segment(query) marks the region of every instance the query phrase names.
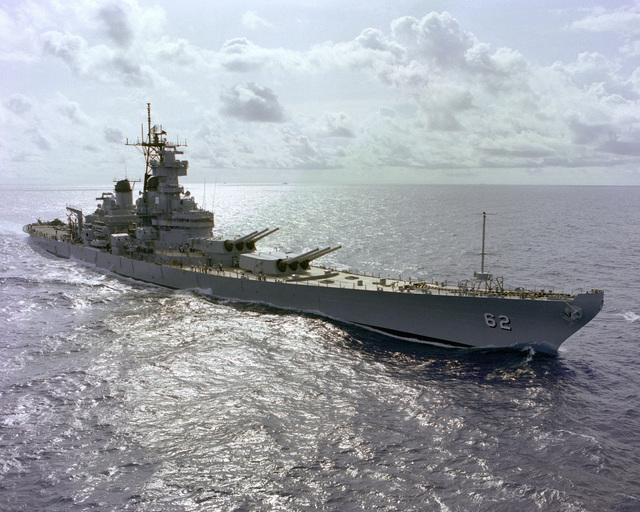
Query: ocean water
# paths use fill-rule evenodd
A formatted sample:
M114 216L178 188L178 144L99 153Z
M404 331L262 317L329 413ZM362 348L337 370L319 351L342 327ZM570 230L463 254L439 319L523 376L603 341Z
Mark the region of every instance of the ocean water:
M91 210L102 189L0 190L0 511L130 510L135 511L309 511L313 510L448 511L640 511L640 188L591 187L333 186L283 184L189 187L199 201L216 210L217 232L231 236L269 227L282 228L259 245L302 250L341 244L344 248L320 260L325 265L391 276L457 281L478 269L483 210L487 212L487 268L511 285L570 291L604 288L606 305L598 316L562 346L557 358L526 351L488 351L449 349L403 343L362 329L264 307L210 300L195 291L173 291L114 277L71 261L50 258L34 250L20 227L36 219L64 218L68 203Z

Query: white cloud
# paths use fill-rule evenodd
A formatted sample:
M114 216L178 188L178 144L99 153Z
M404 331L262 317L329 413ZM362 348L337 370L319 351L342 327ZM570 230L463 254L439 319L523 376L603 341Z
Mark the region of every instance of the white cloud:
M407 48L409 58L444 68L455 68L463 65L465 60L465 54L469 48L474 47L475 39L472 35L461 30L457 21L447 12L440 14L433 12L420 19L408 16L392 21L391 28L393 37Z
M44 53L58 57L62 60L77 74L85 74L88 67L87 59L88 47L86 40L80 36L68 34L64 34L56 31L50 31L43 34L42 39Z
M104 128L104 137L107 142L121 144L125 140L125 136L120 128L113 127L109 126Z
M22 94L14 94L5 100L4 104L7 109L14 114L21 117L28 113L32 111L33 105L30 99L26 96Z
M208 66L207 60L208 54L212 53L192 45L187 39L180 38L175 40L171 40L164 35L154 47L151 53L152 58L164 63L170 63L192 69L205 68Z
M221 98L223 105L221 109L222 114L245 121L279 123L284 121L284 113L282 108L279 103L278 99L271 89L255 83L251 83L244 85L237 85L222 95Z
M37 45L33 42L34 36L33 31L29 28L20 26L12 15L4 6L0 6L0 60L4 61L31 62L35 59Z
M139 63L134 55L119 52L104 45L89 46L86 40L80 36L51 31L43 33L42 40L44 53L59 58L68 65L74 74L81 77L107 83L121 83L128 86L147 87L153 87L162 81L157 72L149 65Z
M60 93L56 94L56 110L65 118L77 125L82 125L87 126L91 124L90 119L82 110L79 103L70 100Z
M313 134L304 134L305 128L294 123L289 124L283 123L274 124L266 123L243 123L237 127L224 118L214 115L207 115L199 128L195 144L190 145L190 153L201 168L229 169L252 169L264 173L265 179L269 181L270 169L293 169L318 171L336 166L334 160L341 150L340 145L333 142L337 139L316 139Z
M106 33L111 40L118 46L124 48L130 47L134 40L135 36L135 28L133 25L131 15L125 9L130 5L123 2L111 2L98 9L98 17L104 25Z
M640 6L634 4L630 6L624 6L614 10L610 10L603 8L596 8L591 10L588 15L571 23L571 28L575 30L580 30L592 32L615 32L627 36L640 36Z
M620 65L611 61L599 53L590 53L584 52L579 55L577 61L568 64L560 67L563 72L567 74L578 87L583 88L595 83L610 83L616 79L616 73L620 70Z
M340 113L327 113L321 121L317 131L319 137L356 138L350 117L341 111Z
M35 127L27 130L25 132L31 142L38 150L48 152L52 150L54 144L48 135L39 128Z
M570 28L579 32L586 32L599 34L610 33L623 40L619 50L621 54L627 58L637 57L640 53L640 4L636 3L633 5L621 6L616 9L595 8L588 11L587 15L571 23Z
M237 38L225 42L221 50L223 57L223 66L231 71L243 72L255 70L261 67L271 59L270 53L265 51L245 38Z
M304 65L304 56L290 50L262 48L246 38L242 37L229 40L224 43L222 47L219 55L213 58L219 60L220 64L226 69L233 72L247 72L264 70L277 71L295 71Z
M248 10L242 17L242 25L249 29L254 30L260 27L272 27L272 24L262 18L258 16L257 12L252 10Z
M620 53L627 58L631 58L635 57L640 56L640 38L639 40L631 41L623 45L620 49Z
M84 0L67 4L27 4L20 16L27 29L37 32L43 55L60 58L76 76L106 83L117 83L137 87L148 86L152 87L163 82L150 60L154 46L148 43L149 38L156 40L160 38L166 21L164 12L158 8L143 8L135 0L112 0L105 2L96 2L92 0ZM28 14L34 16L26 21Z

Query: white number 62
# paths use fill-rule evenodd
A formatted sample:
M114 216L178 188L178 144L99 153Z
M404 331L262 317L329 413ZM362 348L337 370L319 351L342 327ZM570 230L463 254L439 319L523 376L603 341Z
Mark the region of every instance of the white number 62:
M494 315L489 313L485 313L484 316L486 325L491 328L500 327L500 329L511 331L510 321L509 317L504 315L500 315L497 320Z

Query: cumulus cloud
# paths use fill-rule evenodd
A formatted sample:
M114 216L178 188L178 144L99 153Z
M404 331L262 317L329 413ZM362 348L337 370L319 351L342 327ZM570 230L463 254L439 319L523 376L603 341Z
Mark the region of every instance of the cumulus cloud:
M305 65L305 56L292 51L280 48L273 49L260 47L245 37L239 37L227 41L223 44L219 55L213 58L214 61L218 60L223 68L233 72L239 72L244 73L259 70L270 70L290 72L302 69Z
M86 40L80 36L68 34L64 34L56 31L47 31L42 37L44 53L58 57L66 63L75 73L80 74L84 73L87 66L84 61L88 50Z
M68 65L75 74L80 77L110 83L117 82L128 86L147 87L153 87L162 80L151 66L137 62L134 56L123 54L103 45L89 46L86 40L81 36L61 33L56 31L48 31L42 37L44 53L59 58Z
M636 138L632 140L619 140L616 136L602 143L599 149L605 152L623 156L632 156L636 157L640 156L640 146L637 141L638 134L637 130L635 134Z
M366 29L352 41L334 44L330 43L314 46L305 57L305 61L312 70L325 71L334 68L340 68L352 71L370 73L386 85L398 85L413 80L423 84L425 77L425 69L416 62L407 58L406 49L377 29ZM406 78L407 74L412 75Z
M587 15L571 23L571 29L593 32L614 32L629 36L640 36L640 6L636 5L630 6L624 6L614 10L610 10L602 8L595 8L589 11Z
M124 141L125 137L123 133L119 128L113 127L104 127L104 137L107 142L120 144Z
M342 112L338 113L326 113L318 128L318 137L354 138L355 134L352 126L352 122L350 118L347 114Z
M635 5L624 6L614 9L595 8L587 11L588 14L570 24L570 28L576 31L599 33L613 33L624 39L624 42L620 48L620 53L628 57L632 57L640 55L640 5L636 3Z
M242 17L242 25L247 28L253 30L260 27L272 27L272 24L259 16L256 11L248 10Z
M320 45L311 49L306 60L316 65L317 69L344 68L353 71L368 73L383 84L424 95L425 88L434 82L442 82L444 77L452 83L463 82L471 76L485 87L495 92L523 85L513 78L527 72L528 65L525 59L519 52L506 48L493 49L487 44L479 42L474 35L461 29L457 21L448 12L440 13L433 12L421 18L406 16L392 21L390 33L386 34L380 30L367 28L351 41L341 43Z
M62 94L58 93L56 96L56 103L57 101L56 109L63 117L78 125L84 125L86 126L90 124L90 119L82 110L79 103L68 99Z
M220 111L223 114L243 121L260 122L280 123L284 121L285 116L282 108L279 103L278 99L271 89L255 83L251 83L244 85L238 85L234 87L229 91L221 96L223 106Z
M17 116L23 116L29 112L33 110L33 104L31 100L26 96L22 94L14 94L8 98L3 102L5 107L11 112Z
M563 65L557 68L569 76L576 85L580 87L587 87L594 83L605 83L610 82L620 68L620 65L611 61L599 53L594 53L584 52L579 55L577 61Z
M299 136L293 141L292 146L294 154L299 158L304 160L315 157L317 154L317 150L315 149L307 136L302 135Z
M257 69L264 65L269 59L269 54L245 38L235 38L224 43L221 50L223 57L222 65L230 71L245 72Z
M130 22L131 18L129 14L125 10L127 4L112 2L100 8L98 12L98 18L103 24L106 32L110 39L119 46L125 48L130 46L134 39L135 33L134 28Z
M463 30L448 13L432 13L422 18L404 17L393 21L389 36L377 31L365 31L351 43L342 45L342 62L378 78L381 82L406 91L419 109L407 120L388 119L371 126L361 142L363 152L391 165L417 166L426 168L446 167L448 161L472 167L488 166L521 168L540 167L553 164L576 165L577 161L586 166L603 160L596 155L606 152L629 156L633 154L630 132L621 120L623 110L638 124L638 88L634 82L621 80L617 75L620 66L599 54L581 54L576 61L568 64L557 63L550 68L533 68L520 53L507 48L494 49Z
M470 34L462 31L457 21L447 12L440 14L433 12L420 19L408 16L395 20L391 26L392 33L395 39L407 48L409 57L444 68L458 67L464 64L466 51L475 44L475 38Z
M53 144L50 138L38 128L33 128L26 132L30 137L32 142L39 149L48 152L52 150Z
M174 64L191 68L202 68L207 66L206 58L207 52L195 46L185 39L181 38L174 40L163 37L153 49L156 58L163 63L169 62Z
M202 166L229 169L298 169L305 170L330 168L336 166L336 158L342 149L331 143L333 139L317 139L313 133L305 133L305 126L292 123L269 124L265 123L244 123L231 130L228 122L222 117L210 115L199 128L195 144L191 146L191 153L195 152Z
M37 51L37 45L33 43L37 38L33 27L28 24L21 23L17 23L15 17L15 13L11 12L8 6L3 6L0 6L0 60L4 61L25 62L25 63L32 62L36 59Z
M29 13L29 22L25 22L26 28L37 31L43 55L60 58L77 77L107 83L117 83L137 87L152 87L164 81L150 61L157 54L156 45L151 45L148 41L160 41L165 19L164 12L158 8L143 8L134 0L111 0L106 2L73 2L66 4L25 4L34 6ZM64 21L56 23L55 19ZM45 21L50 17L52 22Z

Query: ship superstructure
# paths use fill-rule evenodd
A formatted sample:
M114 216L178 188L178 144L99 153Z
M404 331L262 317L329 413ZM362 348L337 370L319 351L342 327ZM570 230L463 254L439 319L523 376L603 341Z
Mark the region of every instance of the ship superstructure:
M187 175L188 161L179 159L183 144L167 142L165 130L152 124L149 104L147 137L129 145L139 148L145 157L146 168L139 197L134 203L132 183L127 179L116 182L114 193L104 193L98 199L101 203L94 213L85 216L79 208L68 208L70 217L68 225L38 222L24 227L36 244L55 256L76 259L120 275L172 288L200 290L214 297L269 304L276 307L322 315L331 319L355 324L408 340L462 347L531 347L554 354L561 343L596 316L603 304L603 292L598 290L575 295L504 289L502 280L484 271L484 219L481 269L473 277L452 285L373 277L314 266L311 262L341 248L337 247L318 248L302 253L280 252L259 252L255 244L279 229L264 228L233 239L213 237L214 215L198 206L192 196L179 184L179 178Z

